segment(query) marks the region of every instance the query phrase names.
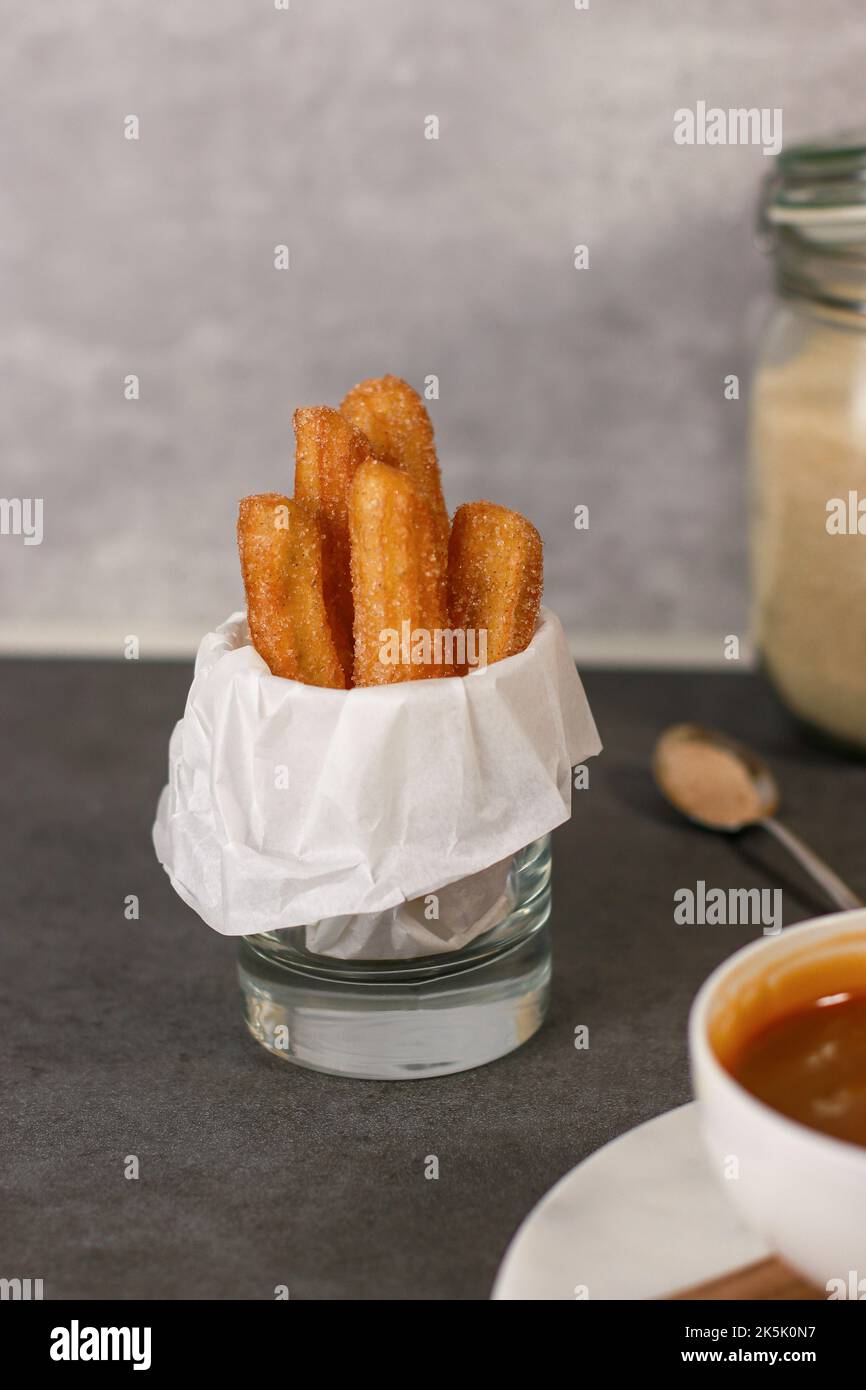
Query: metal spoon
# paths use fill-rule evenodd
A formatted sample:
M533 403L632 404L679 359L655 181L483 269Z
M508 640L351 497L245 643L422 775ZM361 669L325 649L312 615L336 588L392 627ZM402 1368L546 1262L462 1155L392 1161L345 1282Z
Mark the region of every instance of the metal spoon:
M656 742L653 757L653 773L660 791L673 806L689 819L705 828L728 833L737 833L750 826L761 826L779 841L836 906L843 909L856 909L865 905L830 868L798 837L774 818L780 799L777 784L767 765L751 750L726 735L695 724L679 724L667 729ZM699 787L684 785L674 774L677 756L687 747L722 751L738 762L739 768L731 764L731 775L740 782L735 790L740 793L741 808L725 818L713 817L713 809Z

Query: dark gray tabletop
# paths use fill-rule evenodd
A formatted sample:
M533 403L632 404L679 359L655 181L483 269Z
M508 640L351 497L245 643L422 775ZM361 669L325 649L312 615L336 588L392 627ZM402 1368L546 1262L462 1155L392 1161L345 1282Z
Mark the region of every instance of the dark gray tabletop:
M357 1082L308 1073L273 1058L252 1041L241 1022L233 942L212 932L176 898L150 847L150 825L165 773L167 736L182 710L190 672L184 665L19 662L0 665L0 731L4 886L1 983L3 1004L1 1276L45 1279L45 1298L271 1298L278 1283L300 1299L486 1299L508 1240L531 1207L562 1174L606 1141L689 1098L685 1029L689 1001L713 965L759 932L747 927L674 925L673 893L702 879L714 887L783 887L786 923L825 908L760 831L733 842L691 829L660 805L645 768L654 737L666 723L687 718L719 725L762 748L781 778L787 819L861 892L866 892L861 806L866 769L806 743L758 676L590 672L584 679L606 748L591 768L591 787L575 796L575 818L555 835L553 1004L547 1026L523 1048L488 1067L448 1078L402 1083ZM591 1029L587 1052L572 1046L578 1023ZM440 1180L423 1177L427 1154L439 1155ZM140 921L125 920L124 899L140 898ZM127 1155L140 1159L139 1180L123 1176Z

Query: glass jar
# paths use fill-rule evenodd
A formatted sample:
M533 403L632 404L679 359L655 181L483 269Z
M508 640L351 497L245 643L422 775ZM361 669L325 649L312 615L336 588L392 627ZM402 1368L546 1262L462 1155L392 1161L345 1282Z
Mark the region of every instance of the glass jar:
M859 751L866 751L866 133L798 146L782 153L765 185L761 224L775 259L777 304L766 329L753 383L751 413L752 495L751 545L756 643L772 682L795 715L820 733Z
M247 1025L258 1042L281 1058L314 1070L366 1079L415 1079L462 1071L491 1061L521 1045L539 1029L547 1011L551 967L549 923L551 900L551 837L545 836L520 851L511 860L500 918L461 949L438 955L397 959L339 959L309 950L307 928L299 927L247 937L242 939L238 969Z

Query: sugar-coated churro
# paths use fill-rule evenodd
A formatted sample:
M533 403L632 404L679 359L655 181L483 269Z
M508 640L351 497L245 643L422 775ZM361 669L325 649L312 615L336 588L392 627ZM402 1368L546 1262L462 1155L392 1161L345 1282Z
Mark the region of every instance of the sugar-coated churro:
M407 474L386 463L370 460L358 467L350 492L349 519L354 606L355 685L364 686L455 674L442 644L446 633L449 651L451 642L446 604L446 577L441 562L440 541L431 512L418 487Z
M532 639L539 611L543 582L542 541L536 528L520 514L485 500L462 505L455 515L449 546L448 588L451 617L456 626L486 633L486 659L489 664L522 651Z
M272 493L246 498L240 504L238 538L252 641L274 674L316 685L343 688L458 675L520 652L532 641L542 593L542 542L536 529L520 514L484 500L461 506L451 529L444 501L430 420L420 396L399 377L387 376L364 381L347 393L339 411L322 406L296 410L296 500Z
M323 593L322 540L317 520L299 503L274 492L242 499L239 510L238 543L244 585L246 591L250 632L255 647L273 674L313 685L344 688L347 682L328 621Z
M355 386L345 397L339 409L345 418L367 437L376 458L401 470L409 476L429 508L433 521L436 539L445 565L449 530L449 518L443 495L432 427L428 413L418 393L404 381L391 375L366 380Z
M368 441L339 411L324 406L297 409L294 415L296 441L295 497L316 516L322 533L324 598L331 628L347 681L351 683L353 663L353 617L348 520L348 493L356 469L372 453Z

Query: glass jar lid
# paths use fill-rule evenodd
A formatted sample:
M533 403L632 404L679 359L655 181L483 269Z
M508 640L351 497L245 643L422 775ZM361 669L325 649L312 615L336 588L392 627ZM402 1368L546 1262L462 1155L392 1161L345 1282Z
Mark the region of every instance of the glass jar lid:
M866 316L866 128L809 141L788 148L779 155L763 185L759 216L759 234L764 247L775 255L777 290L781 295L807 301L823 311L856 320L862 330Z
M861 225L866 229L866 128L801 143L785 150L776 158L773 170L765 181L762 203L762 219L765 229L787 227L798 230L806 236L820 234L822 228L835 240L849 240L852 233L859 240L859 233L854 229Z

